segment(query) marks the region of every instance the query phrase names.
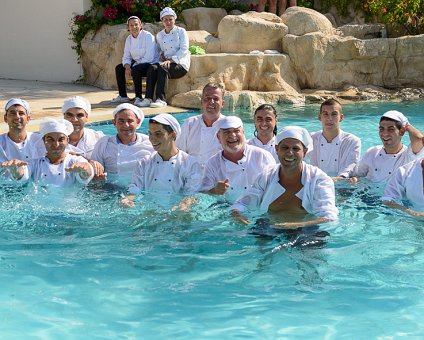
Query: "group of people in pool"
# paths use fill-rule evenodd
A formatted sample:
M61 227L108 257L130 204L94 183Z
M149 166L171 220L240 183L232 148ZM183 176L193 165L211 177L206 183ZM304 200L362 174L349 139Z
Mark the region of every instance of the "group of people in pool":
M383 200L389 205L419 217L423 216L424 199L423 190L424 162L423 134L409 123L407 118L399 111L389 111L380 116L379 133L383 145L370 148L360 160L361 142L359 138L342 130L340 126L344 117L341 104L335 99L324 100L317 115L322 124L322 130L310 134L306 129L295 126L284 126L277 131L277 113L274 107L268 104L259 105L254 114L255 138L245 140L243 123L239 117L222 115L225 91L221 84L209 83L203 88L201 100L202 113L188 118L182 125L170 114L163 113L149 119L148 136L137 132L144 118L143 110L129 103L119 104L113 111L112 122L116 129L115 136L106 136L102 133L85 127L91 111L91 105L86 99L77 96L66 99L62 107L63 119L47 118L41 121L39 133L28 132L26 128L30 118L30 106L24 99L14 98L6 102L4 118L10 130L0 136L0 159L4 177L20 183L31 180L47 186L63 186L76 183L88 184L92 179L105 180L113 176L118 183L128 187L127 194L121 198L121 205L128 207L135 206L135 196L144 193L158 193L170 196L183 195L179 208L185 210L195 203L198 192L221 196L231 204L231 212L236 221L247 224L251 222L243 215L245 211L257 209L276 217L275 227L298 228L337 219L338 211L335 202L335 182L344 180L357 183L359 177L365 177L374 182L387 182ZM406 147L402 142L403 134L409 134L410 144ZM413 206L409 208L401 204L406 197ZM278 223L283 215L286 222Z

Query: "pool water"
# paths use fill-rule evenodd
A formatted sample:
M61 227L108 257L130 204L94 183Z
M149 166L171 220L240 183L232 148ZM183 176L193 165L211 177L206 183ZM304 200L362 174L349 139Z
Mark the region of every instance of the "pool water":
M200 204L188 214L159 207L144 199L136 209L123 209L117 205L120 188L66 189L46 192L29 188L18 189L4 186L0 192L0 333L2 338L67 339L197 339L388 338L404 336L418 338L424 337L424 222L381 206L378 200L378 189L369 189L369 183L363 182L356 186L342 185L337 189L340 220L320 227L331 235L323 247L286 247L281 239L257 239L243 227L233 223L227 213L228 206L214 197L202 196ZM342 128L363 138L362 150L379 143L378 130L378 116L386 110L397 109L405 113L416 128L424 130L423 102L405 101L398 103L357 103L344 106L345 117ZM298 107L279 107L280 125L300 125L313 132L321 127L316 115L319 106ZM253 125L250 113L238 112L246 123L245 128L248 138L253 135ZM94 126L113 135L113 125ZM147 119L140 129L144 134L147 130ZM193 113L178 115L181 121Z

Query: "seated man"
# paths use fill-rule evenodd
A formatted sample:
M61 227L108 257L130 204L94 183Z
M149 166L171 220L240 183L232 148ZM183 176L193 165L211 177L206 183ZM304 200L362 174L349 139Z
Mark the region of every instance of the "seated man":
M361 146L361 142L359 138L340 129L340 124L344 117L341 104L336 99L328 99L321 104L320 110L318 117L322 124L322 130L311 134L313 141L313 149L310 155L310 164L316 166L322 170L335 181L345 178L351 177L359 161Z
M202 182L201 191L211 194L220 195L225 195L226 199L232 202L253 184L259 173L269 166L275 165L275 161L273 157L269 152L255 146L247 145L245 141L243 126L241 119L235 116L228 116L223 119L218 132L217 137L222 147L223 151L216 154L209 159L205 166L205 173Z
M198 191L201 183L201 167L197 160L183 151L176 149L175 141L181 130L179 123L174 117L168 114L159 114L149 120L149 139L152 144L155 151L152 155L147 158L141 159L136 166L133 174L131 183L128 190L131 195L121 201L121 204L125 206L133 206L135 196L145 192L150 192L170 194L192 194Z
M146 135L136 132L136 129L140 127L144 118L144 114L142 110L131 104L125 103L117 106L113 112L113 123L117 130L117 134L111 137L106 136L99 140L94 149L92 155L92 159L99 162L104 168L105 173L110 174L118 174L124 182L129 182L134 169L138 161L152 154L154 150Z
M66 149L68 142L68 135L72 133L73 129L72 124L64 119L56 120L47 118L40 123L40 133L44 142L46 150L46 156L27 162L15 159L4 162L0 166L7 168L13 177L18 181L24 182L31 178L42 185L46 185L61 186L73 184L77 181L83 184L88 184L94 176L94 171L92 167L85 158L67 153Z
M356 183L358 177L364 177L373 182L380 182L387 181L399 167L424 156L424 151L421 132L411 125L406 117L401 112L392 110L387 112L380 118L379 131L379 135L383 145L369 148L360 161L355 176L350 180ZM402 144L402 137L407 131L411 142L408 147Z
M85 126L88 121L88 117L91 112L91 103L86 99L80 96L76 96L65 99L62 108L62 113L65 119L71 122L73 126L73 131L71 135L69 135L69 142L68 146L71 151L88 159L91 159L91 155L95 145L101 138L106 135L102 132L87 128Z
M44 156L46 150L39 134L37 133L28 132L26 128L30 120L30 106L25 100L18 98L11 98L6 104L5 108L4 121L8 124L9 128L8 132L0 135L0 160L4 161L13 159L17 159L26 161Z
M390 207L398 209L417 217L424 217L424 158L422 158L398 168L390 178L386 186L382 199L384 203ZM412 208L408 208L401 204L399 204L403 199L407 199L412 206ZM419 212L415 210L420 210Z
M298 221L282 223L274 223L273 226L284 228L296 228L318 224L337 219L338 211L335 205L335 193L334 184L330 177L317 167L307 164L303 160L307 152L313 147L312 140L306 129L288 125L277 134L277 152L280 164L270 168L262 170L254 185L238 198L232 208L233 215L238 221L247 224L251 222L242 215L245 210L258 208L262 213L267 211L271 214L278 217L291 215ZM307 213L314 214L317 218L305 221Z
M187 119L182 126L181 133L176 142L179 149L197 158L203 166L210 157L222 150L220 145L216 137L220 122L225 116L221 114L224 103L224 97L225 91L222 85L211 83L207 83L203 89L201 98L202 114Z

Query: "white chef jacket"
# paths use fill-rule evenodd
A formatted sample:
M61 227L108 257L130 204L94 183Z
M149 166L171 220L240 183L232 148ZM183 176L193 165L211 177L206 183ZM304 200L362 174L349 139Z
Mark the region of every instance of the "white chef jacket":
M84 128L84 133L82 137L78 143L76 147L68 143L68 149L90 160L93 151L96 144L101 138L106 135L101 131L97 131L92 129Z
M157 33L156 37L160 50L167 59L172 59L175 63L179 64L187 71L189 70L190 64L189 41L188 35L185 29L179 26L175 26L169 33L165 33L165 29Z
M260 148L250 145L246 145L242 159L236 163L228 160L223 156L223 152L220 152L211 157L205 165L205 172L202 181L201 191L207 191L215 187L218 181L223 181L228 177L230 186L225 196L228 201L232 202L253 184L260 173L267 167L277 164L270 153Z
M92 159L97 161L103 165L106 173L122 175L127 176L131 176L138 161L148 156L154 152L154 150L147 136L138 132L136 141L127 145L121 143L118 139L117 135L109 137L108 135L98 141L91 155Z
M257 137L252 138L248 140L247 139L247 144L256 146L257 147L261 148L271 153L271 154L274 158L277 164L279 161L275 146L276 146L276 137L274 136L267 144L263 144Z
M213 123L211 127L207 127L201 115L190 117L184 122L181 128L181 133L176 140L176 144L179 149L197 158L199 162L203 165L207 162L207 160L218 152L222 150L222 148L217 137L217 133L220 127L221 121L225 116L220 113L218 120Z
M424 186L423 179L422 159L417 159L398 168L390 178L386 186L382 200L389 201L397 201L399 202L403 199L408 199L410 203L412 203L414 207L418 207L420 209L424 209L424 195L423 190Z
M32 159L36 159L44 156L46 152L45 146L41 136L39 133L27 132L27 136L26 140L20 143L16 143L8 137L8 134L6 133L0 135L0 152L1 158L5 158L4 160L18 159L24 161L28 161Z
M38 159L30 160L28 166L24 166L25 174L18 182L24 182L32 178L33 181L38 182L42 185L48 185L60 187L61 186L65 186L73 184L77 181L84 185L89 183L94 176L94 171L92 167L85 158L67 153L65 158L59 165L51 164L47 157L43 157ZM86 179L81 178L79 174L65 171L65 167L70 167L75 162L81 162L88 163L91 169L91 176Z
M126 38L123 57L122 60L122 65L126 64L131 65L133 60L135 62L133 66L138 64L147 63L151 64L159 62L159 53L157 45L156 45L154 36L150 32L143 30L141 30L136 39L131 34Z
M331 220L336 220L338 215L338 210L335 205L335 194L334 183L331 178L318 168L304 162L302 164L302 173L301 182L303 187L296 195L302 202L302 206L307 212L315 215L320 218L325 218ZM237 199L232 208L241 212L251 209L259 209L262 213L268 211L268 207L279 197L285 192L284 187L279 184L279 175L280 165L277 165L261 173L251 188L246 191L242 196Z
M318 167L331 177L338 176L347 178L352 176L360 159L361 140L353 134L347 133L341 130L338 136L336 136L330 143L325 139L322 130L311 134L313 141L313 149L310 153L310 164Z
M410 144L407 148L404 144L402 148L397 154L386 154L383 146L377 146L369 148L360 161L355 176L361 177L365 177L373 182L380 182L385 181L391 177L397 169L401 166L424 156L424 147L418 154L414 154Z
M164 161L156 151L150 156L139 161L134 170L131 183L129 187L129 193L138 195L143 192L157 192L171 194L173 193L192 194L198 191L200 187L202 174L201 166L195 158L180 150L177 154L169 159L168 161Z

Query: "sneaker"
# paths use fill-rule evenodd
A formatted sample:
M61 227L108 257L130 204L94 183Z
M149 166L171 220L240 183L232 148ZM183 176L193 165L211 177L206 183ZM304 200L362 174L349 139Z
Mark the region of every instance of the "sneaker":
M138 97L136 97L134 103L133 103L135 106L142 107L141 104L143 101Z
M165 101L158 99L153 103L151 103L150 107L153 108L157 108L166 107L167 105L167 103Z
M118 95L118 96L110 101L113 103L129 103L130 101L131 100L127 97L122 97Z
M150 107L150 106L152 102L150 99L146 98L143 100L141 101L138 97L136 100L137 103L137 100L139 100L139 101L137 104L135 103L133 104L139 107Z

